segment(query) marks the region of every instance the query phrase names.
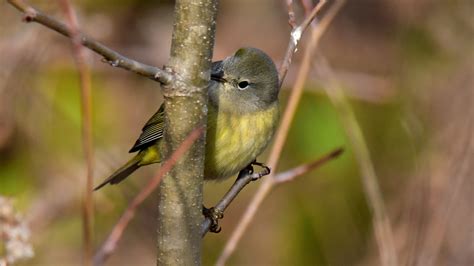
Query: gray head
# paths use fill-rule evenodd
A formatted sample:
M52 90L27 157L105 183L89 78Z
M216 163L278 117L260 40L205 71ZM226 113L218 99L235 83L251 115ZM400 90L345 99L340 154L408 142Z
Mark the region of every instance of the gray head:
M277 70L271 58L262 51L255 48L240 48L234 55L223 60L213 63L211 73L211 85L209 88L210 102L219 107L220 111L243 112L253 112L258 110L265 109L278 101L279 83Z

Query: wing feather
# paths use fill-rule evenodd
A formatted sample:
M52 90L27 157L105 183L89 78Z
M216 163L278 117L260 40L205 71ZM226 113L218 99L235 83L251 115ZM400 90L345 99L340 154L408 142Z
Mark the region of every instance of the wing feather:
M156 143L156 141L163 137L164 117L164 105L161 105L157 112L149 119L143 128L141 134L135 143L133 147L129 151L130 153L142 150Z

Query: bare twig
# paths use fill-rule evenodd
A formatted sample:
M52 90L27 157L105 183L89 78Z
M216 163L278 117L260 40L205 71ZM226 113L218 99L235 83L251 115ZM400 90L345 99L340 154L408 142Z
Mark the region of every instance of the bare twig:
M240 171L238 176L236 180L229 190L217 204L214 208L217 212L223 213L225 210L240 192L243 188L253 180L254 180L256 173L252 173L247 170L248 169L244 169ZM209 231L211 227L212 223L211 218L206 216L204 221L202 225L201 234L203 238Z
M312 56L322 35L325 31L334 17L342 6L345 1L336 1L334 5L330 8L327 15L322 19L320 24L312 30L310 39L303 58L296 82L291 93L289 102L284 114L281 124L277 133L275 142L270 153L269 164L270 168L275 169L288 133L289 127L294 116L296 108L302 93L303 87L309 71ZM276 183L273 175L270 176L264 180L255 194L237 225L230 238L226 244L223 251L218 259L217 265L223 266L234 251L237 245L256 213L261 204ZM286 75L291 58L297 43L294 42L293 30L291 36L286 55L280 70L280 85ZM307 17L302 25L308 26L314 17L315 11L317 12L324 1L322 1L311 11L311 20ZM288 51L292 52L288 56ZM299 25L297 29L303 26Z
M286 0L286 3L288 11L288 22L292 29L295 29L297 27L295 15L293 7L293 0Z
M321 8L326 4L326 0L322 0L314 7L309 15L305 19L301 24L295 27L291 24L295 23L294 18L294 13L292 7L292 1L287 0L287 4L289 13L289 23L293 28L290 34L290 41L286 51L285 57L279 70L280 87L282 85L287 73L292 60L292 58L297 49L298 43L301 38L302 34L304 33L311 22L316 16Z
M347 135L351 143L355 157L359 165L364 189L368 204L373 214L373 223L377 244L381 259L381 265L390 266L398 265L397 255L392 231L389 219L387 214L375 171L366 142L361 129L351 108L345 97L344 93L340 86L334 73L325 58L321 56L319 67L322 76L327 78L326 92L334 106L340 114L341 119L345 127Z
M275 175L274 179L276 183L284 183L292 181L296 178L317 168L341 155L345 150L342 148L338 148L318 159L314 161L294 168L279 174Z
M168 160L163 163L157 173L137 195L131 202L114 227L108 237L94 257L94 265L102 265L106 260L114 251L125 229L130 221L133 217L136 209L159 185L163 176L171 170L183 154L188 151L191 146L202 134L204 130L202 126L192 131L180 145L177 150L174 151Z
M310 163L299 166L278 174L274 177L276 183L281 183L288 182L293 180L297 177L309 172L319 167L325 163L329 161L338 157L343 151L342 147L335 150ZM242 189L258 176L258 173L250 173L244 170L240 172L235 182L224 196L214 208L219 212L223 213L236 197ZM205 235L210 229L212 222L210 218L207 216L202 226L202 235L204 238Z
M84 191L83 206L83 223L84 245L84 252L83 265L91 265L92 261L92 233L94 212L93 205L93 167L93 151L92 128L92 120L91 85L90 71L86 62L86 57L85 50L81 44L80 40L78 19L69 1L67 0L61 0L60 3L68 21L69 30L71 33L71 39L73 47L73 52L80 78L81 91L82 131L82 142L87 171L86 172L86 179Z
M104 60L114 67L122 68L154 80L164 84L170 84L173 79L173 75L162 69L139 62L126 57L113 50L99 42L91 38L80 32L76 33L82 45L90 49L100 55L103 56ZM29 22L36 22L49 28L67 37L72 38L73 34L69 28L64 24L32 7L21 0L6 0L12 5L20 11L24 13L24 21Z

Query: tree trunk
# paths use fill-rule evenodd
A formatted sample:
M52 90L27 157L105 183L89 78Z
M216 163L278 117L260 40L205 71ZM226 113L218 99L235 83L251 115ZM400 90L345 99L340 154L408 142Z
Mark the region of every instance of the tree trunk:
M176 74L175 80L168 86L164 88L165 104L165 127L164 140L161 152L165 160L193 130L206 125L207 111L207 86L209 81L215 30L215 22L217 11L217 0L177 0L175 7L175 17L170 60L166 70ZM160 196L158 224L158 254L157 265L199 265L201 261L201 235L200 231L203 220L202 211L202 195L204 162L205 134L205 129L203 134L179 160L172 171L167 174L161 183L159 192Z

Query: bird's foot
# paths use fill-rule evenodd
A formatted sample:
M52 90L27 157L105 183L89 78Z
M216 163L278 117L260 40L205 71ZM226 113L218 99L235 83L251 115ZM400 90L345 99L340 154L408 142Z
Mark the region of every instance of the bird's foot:
M224 215L223 211L220 210L213 207L209 208L207 208L203 206L203 214L205 217L210 219L211 223L209 231L215 233L219 233L221 230L221 228L218 223L218 220L222 219L224 216Z
M266 165L255 160L254 161L250 163L248 167L250 167L252 176L252 181L256 181L257 180L264 176L269 175L271 172L271 168ZM254 173L253 165L254 167L254 165L258 166L262 168L262 171L257 173Z

